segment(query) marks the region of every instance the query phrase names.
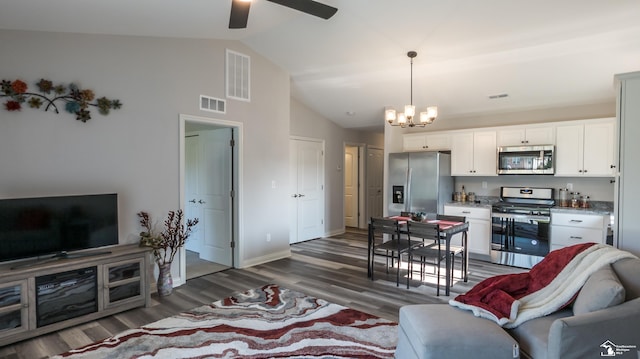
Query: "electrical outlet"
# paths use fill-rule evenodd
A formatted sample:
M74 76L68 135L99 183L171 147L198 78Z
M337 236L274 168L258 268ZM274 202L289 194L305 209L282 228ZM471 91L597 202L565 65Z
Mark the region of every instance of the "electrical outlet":
M566 188L571 191L573 190L573 183L567 183Z
M482 189L487 189L487 181L482 181Z
M271 235L272 234L268 233L266 235L266 241L269 242L271 241Z
M271 185L272 189L275 189L276 187L276 181L274 180L272 180Z

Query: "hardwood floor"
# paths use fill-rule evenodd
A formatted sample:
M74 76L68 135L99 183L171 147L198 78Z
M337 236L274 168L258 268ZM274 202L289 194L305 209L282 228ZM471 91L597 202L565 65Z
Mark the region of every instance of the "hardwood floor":
M465 283L456 278L451 295L436 297L435 283L413 281L409 289L402 285L396 287L394 269L386 275L383 259L376 264L375 281L368 280L366 265L366 232L359 230L350 230L345 234L329 238L318 239L292 245L292 257L244 269L231 269L188 280L186 284L175 289L169 297L161 298L152 294L153 305L149 308L140 308L0 348L0 358L23 359L41 358L56 354L106 338L129 328L135 328L183 311L227 297L235 292L242 291L269 283L274 283L343 305L376 315L394 321L398 321L398 310L403 305L425 303L445 303L457 294L465 292L481 280L494 275L520 272L524 270L474 260L470 262L469 282Z

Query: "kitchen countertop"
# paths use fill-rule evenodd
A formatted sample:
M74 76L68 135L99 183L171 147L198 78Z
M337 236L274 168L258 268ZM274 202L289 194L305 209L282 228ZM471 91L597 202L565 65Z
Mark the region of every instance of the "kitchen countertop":
M613 213L613 202L597 201L592 201L590 204L590 208L580 208L564 207L556 206L551 208L551 213L565 213L586 214L590 214L609 215Z
M591 214L608 215L613 213L613 203L604 201L591 201L590 208L577 208L556 206L551 208L551 212L560 213ZM487 208L491 209L491 207L494 203L499 201L499 198L495 197L481 197L475 202L458 202L454 201L448 202L444 205L450 206L480 208Z

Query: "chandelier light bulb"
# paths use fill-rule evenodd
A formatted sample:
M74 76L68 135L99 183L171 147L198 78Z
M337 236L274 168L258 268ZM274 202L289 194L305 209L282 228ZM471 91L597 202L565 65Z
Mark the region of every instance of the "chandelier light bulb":
M385 118L387 122L392 123L396 120L396 110L392 108L386 108L385 111Z
M404 113L400 113L397 118L398 122L401 126L404 126L406 124L407 120L407 119Z
M415 115L415 106L413 105L406 105L404 111L406 118L410 119L414 117Z

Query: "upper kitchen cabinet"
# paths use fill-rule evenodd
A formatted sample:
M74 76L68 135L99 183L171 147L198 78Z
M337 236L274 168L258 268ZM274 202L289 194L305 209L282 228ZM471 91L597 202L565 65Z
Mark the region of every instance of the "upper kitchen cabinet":
M565 125L560 124L556 127L555 176L613 177L616 173L615 160L616 141L615 136L615 118L580 121Z
M414 133L412 134L405 134L403 137L403 151L407 152L412 151L426 151L451 150L451 135L447 133Z
M496 165L497 148L496 139L496 131L472 131L452 134L451 141L451 171L453 176L497 176Z
M551 145L555 144L554 127L550 125L541 125L539 126L521 126L504 128L497 131L497 146L503 146L535 145Z

